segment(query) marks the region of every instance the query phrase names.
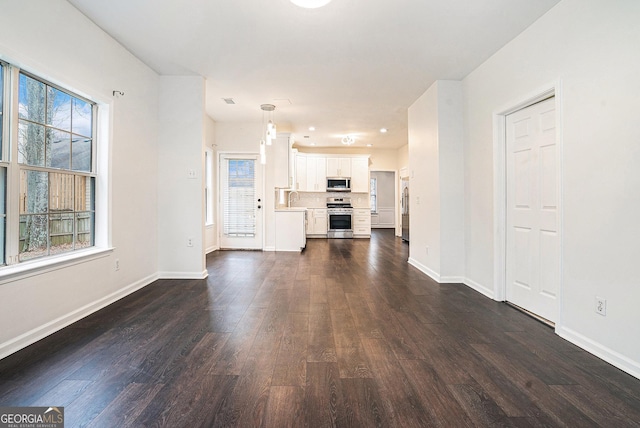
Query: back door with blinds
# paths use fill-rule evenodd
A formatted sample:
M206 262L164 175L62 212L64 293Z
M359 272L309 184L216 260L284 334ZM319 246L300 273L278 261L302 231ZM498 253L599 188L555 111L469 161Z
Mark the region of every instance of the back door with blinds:
M262 249L262 184L261 179L262 173L257 155L236 155L226 154L221 156L220 164L221 226L220 247L228 249Z

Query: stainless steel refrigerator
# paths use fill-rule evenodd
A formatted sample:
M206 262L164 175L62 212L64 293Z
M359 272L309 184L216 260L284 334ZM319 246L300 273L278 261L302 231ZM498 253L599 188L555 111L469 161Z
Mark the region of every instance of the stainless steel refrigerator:
M401 197L401 214L402 236L402 240L408 242L409 242L409 178L402 178L401 181L402 192Z

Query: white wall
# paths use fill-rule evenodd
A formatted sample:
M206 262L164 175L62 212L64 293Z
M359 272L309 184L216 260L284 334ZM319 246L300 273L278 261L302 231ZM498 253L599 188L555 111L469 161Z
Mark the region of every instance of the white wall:
M464 278L464 177L462 98L462 83L455 81L436 81L409 109L409 142L408 146L409 160L410 196L410 262L439 282L462 282Z
M82 94L110 108L112 122L103 124L110 132L110 141L97 144L110 143L111 242L115 250L101 258L17 280L0 281L0 358L153 281L158 270L158 249L156 212L158 168L156 143L158 134L158 76L64 0L34 0L27 2L2 0L0 6L0 57L64 87ZM124 91L126 96L116 99L111 95L113 90ZM45 31L53 22L65 24L56 26L56 31ZM120 270L116 272L113 265L116 258L120 260Z
M409 107L408 114L409 134L408 147L409 145L410 211L409 225L410 229L410 262L436 279L440 274L440 211L438 125L438 88L437 83L431 87Z
M558 333L640 378L640 312L637 307L640 297L638 282L638 256L640 252L640 167L640 130L636 113L640 110L640 24L640 2L633 0L604 1L598 0L564 0L464 79L466 124L465 157L466 275L470 280L489 289L494 289L494 235L493 140L492 115L538 91L559 82L558 106L561 118L562 248L561 310L556 329ZM594 296L607 298L607 314L604 318L594 312Z
M440 274L442 282L462 282L465 268L464 227L464 195L463 110L463 89L460 81L437 81L438 89L438 111L439 185L441 209L440 225L441 229L441 257Z
M204 176L204 144L205 140L204 79L198 76L161 76L160 81L160 134L158 144L159 149L158 162L159 166L158 183L158 228L159 276L165 278L203 278L207 276L204 254L204 206L203 202ZM195 171L192 179L188 175L189 170ZM187 239L192 239L192 246L187 246Z
M216 125L216 141L218 152L237 153L248 153L259 154L259 141L263 136L262 124L258 122L244 123L226 123L218 122ZM264 249L271 250L275 250L275 193L273 181L274 172L273 151L273 146L269 146L266 153L267 161L265 168L261 168L263 183L262 189L258 189L261 193L257 196L264 201L263 206ZM220 185L216 181L216 186Z

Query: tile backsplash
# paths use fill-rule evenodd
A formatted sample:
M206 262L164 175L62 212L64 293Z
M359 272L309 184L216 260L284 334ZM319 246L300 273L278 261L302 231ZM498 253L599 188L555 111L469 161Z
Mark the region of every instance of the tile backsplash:
M339 192L300 192L298 193L294 193L291 198L291 206L297 207L316 208L322 208L326 207L326 202L327 198L332 197L341 198L339 197L351 198L351 203L354 208L369 208L369 193Z

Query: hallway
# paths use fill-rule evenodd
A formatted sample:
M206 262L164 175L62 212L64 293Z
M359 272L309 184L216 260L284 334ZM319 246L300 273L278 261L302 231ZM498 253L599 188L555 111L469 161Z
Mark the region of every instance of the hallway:
M389 230L374 230L371 240L310 240L303 254L242 251L217 251L207 256L208 280L160 280L0 362L0 406L65 406L66 427L85 426L107 427L142 426L192 427L199 426L278 427L292 426L415 427L440 426L640 426L640 381L559 338L548 327L506 305L491 300L460 284L437 284L407 263L408 247Z

